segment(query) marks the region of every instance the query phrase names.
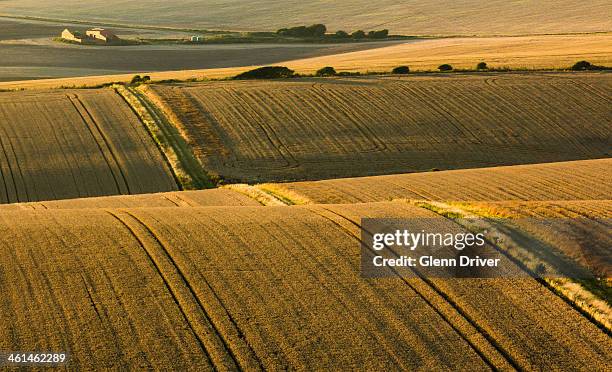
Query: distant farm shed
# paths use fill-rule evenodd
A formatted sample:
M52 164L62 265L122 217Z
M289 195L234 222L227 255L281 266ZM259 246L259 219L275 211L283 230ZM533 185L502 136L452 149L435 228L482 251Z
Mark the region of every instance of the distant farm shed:
M99 40L106 42L110 42L115 41L119 39L114 33L109 30L108 30L101 28L95 28L87 31L86 30L86 35L91 38Z
M61 37L66 40L82 43L84 38L86 38L86 36L81 33L77 31L71 31L68 29L66 29L62 32Z

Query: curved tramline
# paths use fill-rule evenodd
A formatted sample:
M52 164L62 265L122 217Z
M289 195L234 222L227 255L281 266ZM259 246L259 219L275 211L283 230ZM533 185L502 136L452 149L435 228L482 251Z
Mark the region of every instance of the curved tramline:
M116 93L109 89L95 90L66 90L31 92L0 93L0 203L9 203L73 198L93 196L169 191L178 189L160 153L136 116Z
M477 200L484 201L527 200L570 200L609 199L612 191L612 183L609 175L612 164L612 159L589 160L528 165L434 172L325 180L321 181L263 185L259 186L264 189L270 189L279 194L292 195L294 199L299 200L298 204L311 203L349 203L379 201L398 199L413 199L463 201Z
M292 81L232 82L150 86L149 95L167 111L206 169L227 179L246 182L305 180L411 172L435 169L453 169L599 158L608 156L611 143L609 135L610 75L542 74L484 75L454 75L400 78L303 79Z
M420 218L419 226L459 232L462 227L425 209L397 202L350 205L275 207L241 207L42 210L0 213L0 272L13 280L0 282L4 300L0 302L0 321L8 326L0 330L0 348L8 350L70 350L72 368L130 368L261 369L332 369L343 368L382 369L405 368L448 369L460 366L476 369L545 369L560 365L578 369L587 364L594 369L607 369L610 338L557 295L534 279L433 279L423 278L372 280L360 277L359 219L365 217ZM50 336L42 330L54 328Z

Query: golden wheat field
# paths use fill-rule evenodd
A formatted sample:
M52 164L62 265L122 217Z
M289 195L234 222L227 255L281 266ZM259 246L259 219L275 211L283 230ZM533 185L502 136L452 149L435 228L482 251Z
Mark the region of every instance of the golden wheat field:
M432 212L400 202L345 205L280 207L223 207L5 211L0 214L0 272L6 280L0 281L2 296L0 316L3 326L0 348L10 350L71 350L70 368L237 369L392 369L405 368L448 369L469 365L472 370L504 369L579 368L608 369L611 338L550 290L534 279L363 279L359 273L359 219L365 217L421 218L429 226L452 230L460 227Z
M612 33L604 34L576 35L540 35L513 37L452 38L424 40L362 51L317 57L294 61L288 61L282 64L302 73L312 73L324 66L333 66L338 71L389 71L398 66L407 65L414 71L436 71L441 64L450 64L457 69L475 69L477 64L483 60L491 68L532 69L567 69L579 60L588 60L596 64L607 66L612 65Z
M120 194L129 194L177 190L177 186L170 171L158 149L137 117L112 89L96 90L65 90L34 92L0 92L0 203L10 203Z
M597 65L612 66L611 33L563 35L540 35L505 37L467 37L424 39L412 40L406 43L397 43L384 47L377 47L357 52L348 52L304 59L281 61L274 63L288 66L301 74L312 74L324 66L331 66L342 72L389 72L394 68L400 66L409 66L413 72L424 71L436 71L441 64L451 63L455 69L474 69L479 62L487 62L489 67L507 69L567 69L580 60L588 60ZM0 82L0 89L46 89L62 87L96 86L110 82L129 82L135 74L114 74L103 76L84 76L80 77ZM158 81L173 79L185 80L190 79L222 79L232 77L258 66L237 67L180 70L172 71L140 71L140 73L150 75L153 80Z
M344 0L340 2L321 0L298 1L290 0L279 3L273 0L185 0L178 2L170 2L162 0L146 1L140 0L134 1L110 0L105 2L93 1L65 0L59 7L56 3L31 0L3 0L0 4L0 12L11 14L86 20L162 26L175 26L192 29L224 29L269 31L284 27L303 24L326 23L333 32L339 29L349 30L390 28L392 32L414 35L470 35L554 33L608 31L612 29L609 15L612 8L607 0L591 0L584 2L565 0L515 1L493 0L485 2L474 0L448 2L407 0L400 2L384 0L374 2L365 0Z
M612 185L607 171L612 165L612 160L608 159L579 161L434 172L337 179L320 181L256 185L250 189L268 194L286 204L332 204L377 202L397 199L439 201L481 201L485 205L500 205L499 215L505 219L515 216L532 217L560 217L547 203L551 200L564 201L564 208L586 200L593 209L598 205L594 200L607 200L612 192ZM205 190L122 196L113 196L0 205L0 211L19 210L112 208L240 206L256 206L261 204L253 193L243 192L238 186ZM590 212L595 217L608 218L604 210L594 209ZM537 201L544 201L542 212L547 214L538 215ZM531 207L523 211L522 202ZM569 215L575 217L579 215L575 212Z
M610 75L551 74L499 75L458 75L397 78L368 78L308 79L299 81L251 82L221 82L152 86L147 92L171 117L206 169L228 180L253 182L316 179L466 168L598 158L608 156L611 144L609 135Z
M327 180L312 182L300 182L260 186L281 194L288 193L304 203L328 204L341 203L354 203L391 200L396 199L418 199L440 201L455 201L556 200L608 200L612 192L612 180L610 176L612 159L602 159L541 164L511 166L482 169L473 169L366 177Z
M61 200L55 200L25 203L4 204L0 206L0 211L19 210L64 209L112 208L141 208L186 207L229 206L257 206L261 204L249 197L241 193L225 188L204 190L131 195L124 195Z

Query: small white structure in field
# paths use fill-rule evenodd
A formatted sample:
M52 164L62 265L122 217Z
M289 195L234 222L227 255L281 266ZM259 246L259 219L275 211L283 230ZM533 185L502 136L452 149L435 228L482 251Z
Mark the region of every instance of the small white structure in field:
M65 29L61 34L61 38L70 41L81 43L83 42L84 37L80 32L76 31L70 31L69 29Z
M203 36L195 35L193 36L191 36L191 42L202 42L204 41L204 37Z
M86 31L86 35L91 38L103 41L108 43L109 42L115 41L119 39L114 33L108 30L101 28L96 28Z

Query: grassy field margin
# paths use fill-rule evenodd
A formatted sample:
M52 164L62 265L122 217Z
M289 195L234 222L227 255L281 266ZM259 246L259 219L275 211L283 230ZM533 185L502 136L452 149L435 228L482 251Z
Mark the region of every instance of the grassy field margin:
M114 85L113 87L118 94L121 95L141 120L169 163L178 185L181 190L194 190L212 188L215 186L185 141L174 126L170 123L161 110L149 101L144 93L138 88L121 85Z
M510 236L498 230L493 223L489 223L488 216L473 213L457 205L431 201L416 201L412 200L407 202L422 208L430 210L449 219L472 232L483 232L487 240L499 250L522 268L531 274L535 274L535 267L539 262L524 260L530 256L529 251L523 248ZM612 331L612 308L608 305L607 301L591 291L580 281L569 278L542 278L537 280L562 298L609 335Z

